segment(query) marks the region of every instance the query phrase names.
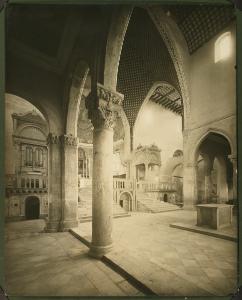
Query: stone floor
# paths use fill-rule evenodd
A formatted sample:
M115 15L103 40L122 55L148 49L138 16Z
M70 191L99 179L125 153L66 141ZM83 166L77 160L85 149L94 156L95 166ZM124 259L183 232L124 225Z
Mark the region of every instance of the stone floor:
M44 225L42 220L34 221L23 221L6 224L5 263L6 286L7 294L14 296L96 296L143 296L144 294L137 289L118 274L107 266L102 262L91 258L87 256L88 248L68 233L40 233Z
M128 273L133 276L153 291L159 295L182 296L204 296L215 295L222 296L234 293L237 285L237 243L235 242L169 227L169 224L176 222L184 222L190 224L194 224L196 217L195 212L182 211L177 211L155 214L133 213L131 217L127 218L114 220L114 226L113 237L115 244L114 250L106 256L108 260L121 267ZM76 232L90 241L91 229L91 223L80 224ZM234 232L235 229L227 228L226 232Z

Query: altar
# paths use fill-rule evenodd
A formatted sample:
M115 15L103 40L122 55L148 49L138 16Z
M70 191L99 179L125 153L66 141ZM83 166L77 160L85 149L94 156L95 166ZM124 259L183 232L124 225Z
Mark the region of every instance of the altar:
M207 225L211 228L215 229L219 229L224 227L229 226L232 224L232 217L233 205L223 204L216 204L212 203L214 204L201 204L197 205L197 226L200 226Z

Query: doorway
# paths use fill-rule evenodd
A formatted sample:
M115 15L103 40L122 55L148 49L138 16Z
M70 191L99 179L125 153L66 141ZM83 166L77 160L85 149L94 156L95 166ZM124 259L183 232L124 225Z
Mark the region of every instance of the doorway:
M40 213L40 203L39 198L34 196L29 196L31 197L26 198L25 203L25 216L27 220L35 219L39 219Z

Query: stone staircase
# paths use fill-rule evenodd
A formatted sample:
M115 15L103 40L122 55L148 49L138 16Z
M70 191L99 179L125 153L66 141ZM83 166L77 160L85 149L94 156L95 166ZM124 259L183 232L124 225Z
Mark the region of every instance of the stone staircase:
M150 193L138 193L137 196L137 210L141 212L153 213L157 213L171 211L178 210L182 209L179 206L166 202L158 200L156 197L151 197Z
M92 219L92 188L91 186L87 186L80 189L79 192L80 201L78 207L78 217L80 221L80 222L84 222L89 221ZM122 217L126 217L131 215L123 209L119 204L115 203L113 203L113 215L115 218Z

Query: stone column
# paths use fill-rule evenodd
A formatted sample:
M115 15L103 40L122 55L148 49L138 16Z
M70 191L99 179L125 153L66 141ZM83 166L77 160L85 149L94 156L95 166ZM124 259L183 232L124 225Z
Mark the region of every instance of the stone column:
M233 200L236 201L237 201L237 157L234 155L229 155L229 158L233 165Z
M114 113L120 109L123 99L123 95L106 89L103 85L98 84L97 89L97 100L96 107L91 110L89 105L92 105L89 101L95 99L90 99L86 106L89 106L89 116L90 116L94 127L93 136L93 156L92 201L92 240L89 255L95 257L100 258L112 248L112 238L113 198L113 171L112 167L113 153L113 121Z
M183 196L184 204L183 208L186 210L195 210L198 198L197 200L197 184L196 180L197 174L197 166L193 164L187 164L185 165L184 166L183 185Z
M62 217L60 227L60 231L67 231L71 228L78 226L78 214L77 216L78 208L78 147L77 138L71 135L61 135L62 155Z
M62 215L62 164L61 137L52 133L50 133L47 139L48 149L49 153L48 154L49 163L48 182L48 186L49 208L48 217L45 229L46 232L56 232L60 230L60 223Z

